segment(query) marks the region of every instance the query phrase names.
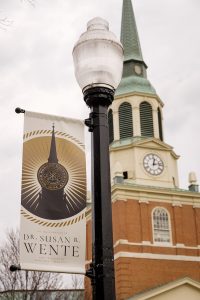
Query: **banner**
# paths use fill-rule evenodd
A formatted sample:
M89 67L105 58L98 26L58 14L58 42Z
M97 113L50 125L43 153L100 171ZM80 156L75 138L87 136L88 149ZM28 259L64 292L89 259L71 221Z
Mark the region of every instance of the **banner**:
M83 122L77 120L25 111L24 128L23 159L22 175L20 241L20 269L85 274L86 221L85 217L86 201L86 176L84 142L84 129Z

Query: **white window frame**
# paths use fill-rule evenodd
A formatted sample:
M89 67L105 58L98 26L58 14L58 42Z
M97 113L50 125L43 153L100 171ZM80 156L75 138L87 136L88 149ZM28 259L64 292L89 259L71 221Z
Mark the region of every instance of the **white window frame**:
M153 243L159 245L171 245L172 243L172 237L171 224L171 220L170 215L167 209L163 207L155 207L152 211L152 227L153 239ZM169 233L169 241L156 241L154 225L154 214L157 209L162 210L165 212L168 218L168 230L167 230Z

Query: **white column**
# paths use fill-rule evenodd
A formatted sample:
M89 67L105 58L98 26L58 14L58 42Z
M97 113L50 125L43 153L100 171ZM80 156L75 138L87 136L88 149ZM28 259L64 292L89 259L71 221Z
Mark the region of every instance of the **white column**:
M114 140L118 140L120 139L119 130L119 120L118 109L113 108L113 122L114 136Z
M131 104L133 105L132 111L133 117L133 130L134 136L141 136L141 131L140 120L140 116L138 103Z
M158 117L157 106L156 108L152 108L153 115L153 119L154 133L154 137L159 139L159 130Z

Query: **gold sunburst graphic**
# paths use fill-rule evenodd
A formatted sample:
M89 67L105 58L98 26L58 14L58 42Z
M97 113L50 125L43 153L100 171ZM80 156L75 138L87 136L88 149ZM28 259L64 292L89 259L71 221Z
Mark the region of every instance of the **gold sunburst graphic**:
M74 216L83 210L86 205L86 182L85 159L84 150L73 141L66 138L60 133L61 137L55 137L58 162L53 170L53 164L52 164L46 168L48 160L52 136L41 136L41 131L39 132L40 136L34 135L34 137L24 142L23 151L22 187L22 206L32 214L41 218L52 220L59 220ZM46 209L47 213L42 211L42 201L43 203L46 196ZM59 197L62 197L63 203L59 209ZM49 171L50 178L46 178ZM44 178L42 179L41 177L44 172ZM46 192L45 197L43 194Z

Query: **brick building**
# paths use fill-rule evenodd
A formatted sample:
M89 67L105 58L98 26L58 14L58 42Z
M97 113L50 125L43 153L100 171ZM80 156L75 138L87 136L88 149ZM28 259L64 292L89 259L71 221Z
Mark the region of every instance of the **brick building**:
M168 284L167 289L160 289L158 293L159 297L154 299L171 299L162 297L164 290L169 292L176 287L180 287L180 280L185 285L188 281L191 287L195 289L194 294L200 296L200 195L196 181L195 174L190 175L190 186L188 190L179 189L177 162L179 157L170 145L163 140L162 115L163 103L147 78L146 65L143 58L133 10L131 0L123 0L121 31L121 41L125 50L123 76L112 105L108 113L110 136L110 155L112 194L113 230L115 261L115 275L117 299L151 299L153 289ZM87 237L87 262L91 261L91 212L88 208ZM90 282L86 279L86 299L91 299L90 287ZM198 299L193 296L191 291L191 299ZM151 290L151 296L148 294L147 290Z

